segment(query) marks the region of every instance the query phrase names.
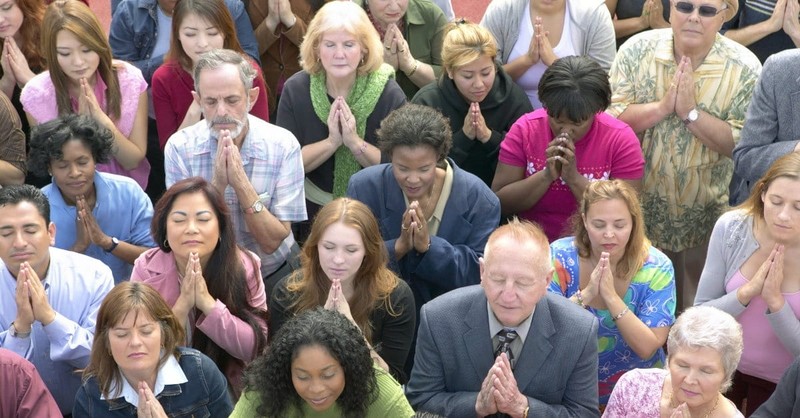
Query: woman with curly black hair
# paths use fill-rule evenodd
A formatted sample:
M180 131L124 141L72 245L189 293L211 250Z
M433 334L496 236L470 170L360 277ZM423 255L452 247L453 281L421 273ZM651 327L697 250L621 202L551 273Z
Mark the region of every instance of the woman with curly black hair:
M52 183L41 189L50 201L52 221L57 225L58 233L55 240L55 247L81 253L100 260L111 268L116 284L130 277L133 263L139 255L155 245L150 233L149 227L153 214L153 207L151 201L138 184L128 177L97 171L97 165L107 162L112 157L113 137L111 132L90 116L68 114L34 127L30 138L29 169L41 176L52 176Z
M411 417L414 413L404 395L401 387L388 373L373 364L369 347L359 328L339 312L318 307L304 312L287 321L278 333L265 355L252 362L245 375L245 390L230 418L273 417Z

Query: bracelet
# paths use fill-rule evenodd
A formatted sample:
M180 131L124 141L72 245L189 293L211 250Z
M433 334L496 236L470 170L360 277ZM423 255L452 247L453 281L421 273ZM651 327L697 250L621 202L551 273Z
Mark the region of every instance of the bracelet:
M576 295L577 302L579 306L585 309L586 307L583 300L581 291L579 288L578 290L575 295Z
M522 418L528 418L529 409L529 405L528 407L527 405L523 413Z
M620 313L612 317L612 319L615 323L616 322L629 312L629 310L627 306L620 312Z
M367 143L368 142L364 141L361 146L358 152L354 152L353 155L355 157L363 155L366 152L367 148Z
M411 72L407 74L407 77L409 77L413 76L418 69L420 64L418 60L415 60L415 65Z

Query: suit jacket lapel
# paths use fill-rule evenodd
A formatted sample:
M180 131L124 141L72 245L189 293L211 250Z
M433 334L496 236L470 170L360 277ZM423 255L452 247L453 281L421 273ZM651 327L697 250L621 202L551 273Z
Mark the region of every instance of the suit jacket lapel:
M533 378L539 371L548 359L553 348L550 342L550 337L556 332L552 319L546 294L541 299L536 306L528 333L514 369L514 373L518 388L522 391L530 384Z
M487 303L485 296L481 291L481 297L476 298L471 307L464 318L467 330L463 335L463 345L466 347L470 362L474 369L476 375L480 377L480 382L482 382L494 362L491 339L488 335L489 331Z

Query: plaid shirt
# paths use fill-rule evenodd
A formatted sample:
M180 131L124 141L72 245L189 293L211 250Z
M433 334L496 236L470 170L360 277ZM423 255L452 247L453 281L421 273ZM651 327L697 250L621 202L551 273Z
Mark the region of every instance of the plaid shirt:
M280 221L296 222L307 219L303 184L304 172L299 143L291 132L248 114L249 128L240 151L244 170L264 206ZM212 137L205 119L197 123L179 131L170 137L165 148L165 167L167 187L182 179L198 175L211 182L218 140ZM243 209L251 206L253 202L240 203L232 187L225 188L224 198L231 210L232 219L236 229L238 243L259 255L262 264L261 271L265 277L275 271L283 264L295 241L291 232L276 251L270 254L264 252L248 229L244 219Z

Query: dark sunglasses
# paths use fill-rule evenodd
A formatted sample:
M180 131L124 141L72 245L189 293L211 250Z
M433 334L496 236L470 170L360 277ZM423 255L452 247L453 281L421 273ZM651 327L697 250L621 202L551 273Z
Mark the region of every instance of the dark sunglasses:
M674 5L676 10L684 14L691 14L697 7L699 16L704 17L713 17L725 10L728 7L725 7L718 9L712 6L705 5L697 6L689 2L681 1L674 3Z

